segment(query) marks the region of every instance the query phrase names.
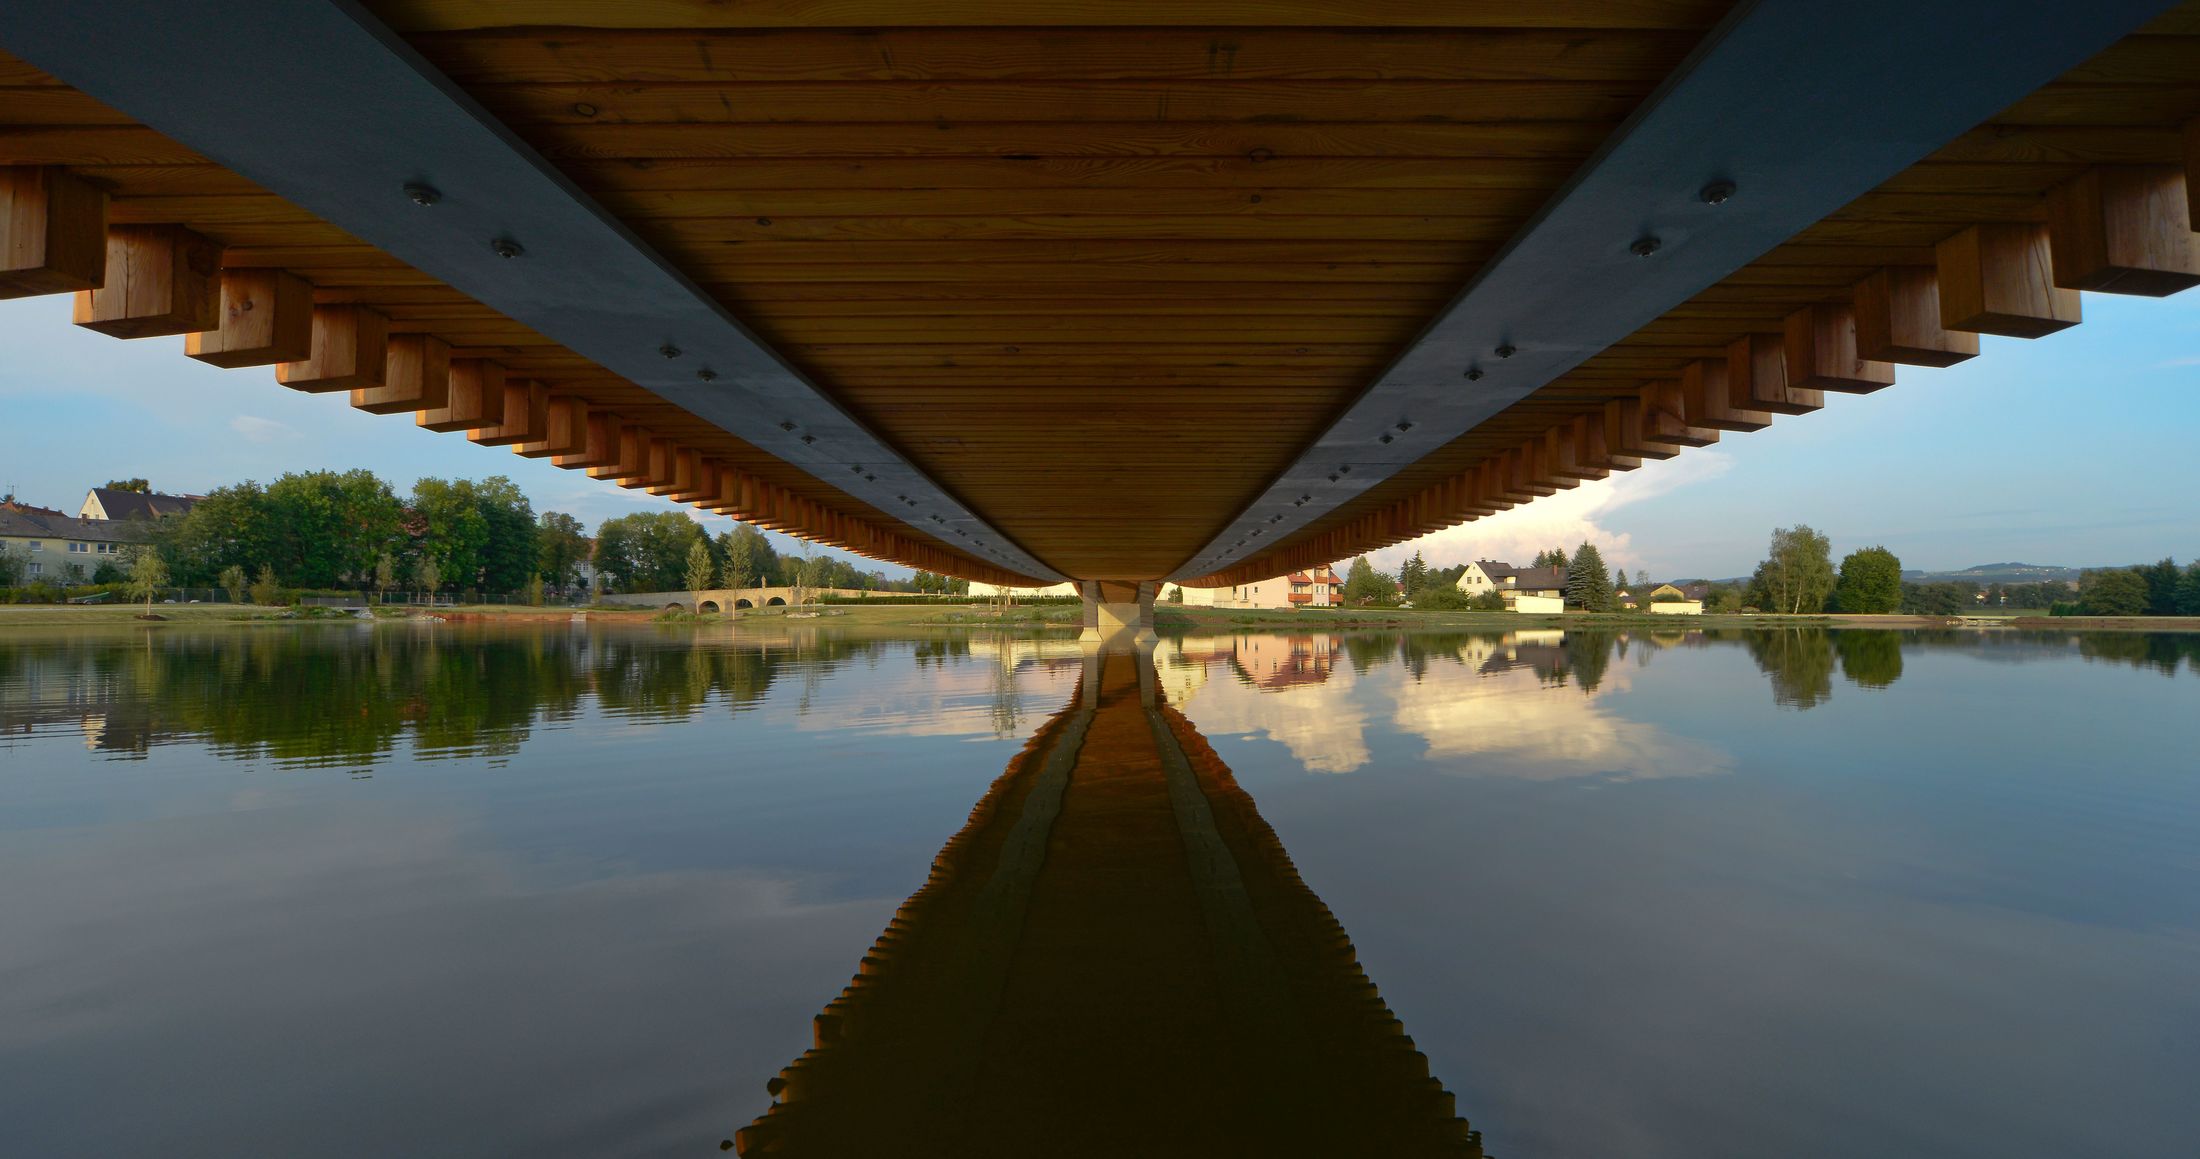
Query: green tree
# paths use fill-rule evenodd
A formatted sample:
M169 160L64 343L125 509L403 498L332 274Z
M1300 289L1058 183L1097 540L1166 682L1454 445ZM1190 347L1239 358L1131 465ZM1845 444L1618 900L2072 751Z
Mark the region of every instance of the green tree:
M623 592L651 592L680 590L691 543L704 535L702 528L683 512L640 512L603 521L597 530L597 567Z
M1414 599L1428 583L1428 567L1421 553L1418 551L1402 565L1399 577L1399 585L1407 599Z
M544 512L540 518L538 532L538 574L549 583L562 588L576 585L579 565L587 560L588 544L584 525L573 516L560 512Z
M697 614L701 614L702 592L707 589L717 568L706 538L699 535L691 541L687 556L684 578Z
M352 583L364 584L379 556L396 537L402 510L388 486L367 470L346 472L320 471L286 474L269 485L265 493L268 518L274 531L263 558L299 587L326 588Z
M1615 602L1614 592L1600 552L1592 543L1582 542L1567 567L1564 591L1566 604L1592 612L1610 612Z
M120 480L108 480L101 489L142 493L151 493L152 489L148 481L144 478L132 478Z
M1431 583L1421 589L1413 598L1414 608L1426 610L1449 611L1466 610L1472 606L1472 600L1466 593L1455 586Z
M1375 570L1367 557L1362 556L1355 559L1348 569L1344 590L1345 599L1353 605L1388 604L1394 596L1394 589L1390 581Z
M475 582L485 591L512 592L521 591L529 577L538 574L540 555L539 528L529 500L509 478L498 474L473 484L473 497L481 516L484 534L480 557L481 570Z
M441 566L433 554L424 554L418 559L415 569L415 579L418 586L426 596L428 603L432 606L443 581Z
M2102 616L2137 616L2149 614L2151 603L2148 579L2142 572L2130 568L2087 572L2082 579L2079 596L2080 609L2085 615Z
M719 553L722 558L725 586L736 589L763 585L763 577L769 575L776 563L776 553L766 538L759 530L745 523L736 523L732 529L718 537Z
M1903 597L1900 560L1882 545L1850 552L1841 563L1833 597L1835 605L1840 612L1859 614L1885 614L1897 611L1902 607Z
M1649 576L1646 570L1638 569L1635 573L1634 586L1639 589L1646 589L1651 586Z
M2200 560L2187 566L2180 580L2177 591L2177 614L2189 616L2200 616Z
M2156 563L2135 569L2145 580L2148 590L2148 615L2169 616L2178 614L2178 589L2183 576L2172 558L2165 557Z
M489 526L471 481L423 477L413 487L411 505L420 527L418 547L423 559L433 561L439 584L427 587L433 592L443 581L469 586L481 583L484 555L489 539Z
M392 555L386 551L377 558L374 574L374 584L377 594L377 603L385 602L387 591L396 583L396 564Z
M169 569L159 550L148 545L137 549L132 560L128 590L133 597L142 597L146 606L146 614L150 615L153 599L169 585Z
M1615 594L1620 591L1629 589L1629 584L1624 568L1614 568L1612 586ZM1630 595L1640 594L1631 592Z
M226 593L231 604L243 603L243 594L248 582L244 568L236 564L229 564L219 573L218 584Z
M1899 610L1906 614L1950 616L1966 614L1974 609L1977 603L1978 591L1977 585L1963 582L1939 582L1928 584L1907 583L1902 585L1902 598Z
M1816 613L1822 611L1835 585L1835 571L1830 558L1830 540L1805 524L1775 530L1771 535L1769 555L1752 577L1747 602L1763 610L1788 614Z
M219 573L231 566L251 570L274 559L278 542L287 532L278 525L264 487L249 481L213 490L181 518L158 520L152 528L153 541L162 547L178 580L189 587L212 582Z
M272 565L263 564L254 583L250 586L250 594L254 605L273 606L280 601L282 592Z

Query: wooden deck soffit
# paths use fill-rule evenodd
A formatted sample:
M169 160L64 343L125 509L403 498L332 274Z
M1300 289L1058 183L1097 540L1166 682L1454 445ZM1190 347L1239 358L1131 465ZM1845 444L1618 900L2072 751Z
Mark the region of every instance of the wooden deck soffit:
M120 337L185 334L187 355L221 366L274 365L279 383L878 558L999 583L1089 579L1242 583L1394 543L1894 383L1896 365L1944 366L1976 354L1979 332L2037 338L2078 322L2081 291L2167 295L2200 281L2190 202L2200 161L2200 0L2056 4L1658 0L1232 3L807 0L731 5L701 0L323 0L237 5L0 1L0 296L76 293L78 323Z

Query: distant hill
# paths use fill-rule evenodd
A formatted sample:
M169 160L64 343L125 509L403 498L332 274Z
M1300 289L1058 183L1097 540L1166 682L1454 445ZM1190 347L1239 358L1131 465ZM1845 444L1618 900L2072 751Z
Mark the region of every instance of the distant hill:
M1969 582L1982 584L2005 583L2071 582L2079 579L2084 569L2059 565L2044 565L2019 562L2005 562L1977 565L1955 571L1904 570L1904 579L1915 582Z

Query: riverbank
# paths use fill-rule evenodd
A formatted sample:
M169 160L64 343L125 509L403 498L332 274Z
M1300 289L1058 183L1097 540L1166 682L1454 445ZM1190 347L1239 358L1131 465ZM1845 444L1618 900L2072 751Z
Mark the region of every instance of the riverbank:
M2200 617L2046 617L2031 615L1912 616L1908 615L1722 615L1670 616L1627 613L1528 615L1497 611L1425 611L1405 608L1266 610L1157 605L1155 631L1165 636L1225 634L1242 631L1492 632L1601 629L1669 632L1701 629L1822 627L1829 628L2200 632ZM576 608L503 605L377 609L376 621L387 622L429 617L454 623L567 623L581 618L592 622L715 625L746 623L792 628L802 625L910 629L929 628L1067 632L1078 628L1078 608L1067 605L1016 606L1004 614L992 605L907 605L873 606L837 604L757 609L697 616L644 608ZM253 623L323 623L348 617L337 610L196 604L154 606L155 621L142 619L144 605L0 605L0 632L16 626Z

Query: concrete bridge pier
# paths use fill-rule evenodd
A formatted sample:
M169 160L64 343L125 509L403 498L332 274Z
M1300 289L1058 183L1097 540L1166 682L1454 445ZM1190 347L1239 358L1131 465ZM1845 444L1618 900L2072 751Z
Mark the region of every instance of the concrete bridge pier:
M1158 584L1153 581L1127 581L1087 580L1080 585L1083 603L1081 641L1089 643L1107 641L1126 636L1142 640L1155 640L1152 611Z

